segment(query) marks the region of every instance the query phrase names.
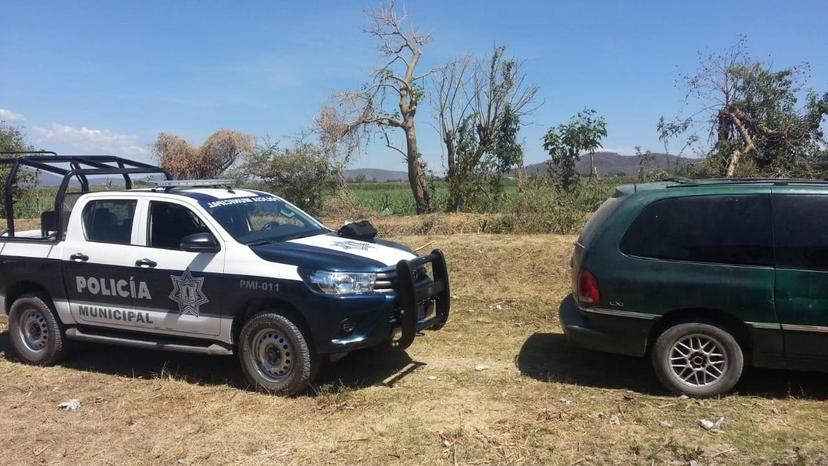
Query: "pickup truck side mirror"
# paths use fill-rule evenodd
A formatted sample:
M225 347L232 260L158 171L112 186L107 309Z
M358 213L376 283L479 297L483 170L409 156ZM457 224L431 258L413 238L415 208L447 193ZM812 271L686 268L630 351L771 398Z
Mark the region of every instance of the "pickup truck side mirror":
M187 252L206 253L215 253L220 251L220 246L216 238L210 232L202 232L189 235L183 238L180 243L180 249Z

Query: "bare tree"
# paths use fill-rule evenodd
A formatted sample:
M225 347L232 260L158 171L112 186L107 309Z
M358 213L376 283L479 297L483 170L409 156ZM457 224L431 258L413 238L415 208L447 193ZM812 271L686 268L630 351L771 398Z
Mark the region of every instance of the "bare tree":
M683 122L678 122L686 131L697 117L707 118L710 122L710 136L715 139L717 145L734 137L734 124L739 125L738 121L731 120L729 111L738 99L737 80L731 71L735 68L750 62L746 50L747 41L745 37L740 37L735 45L721 54L699 54L699 67L695 74L682 76L688 90L687 98L694 98L703 103L693 116ZM728 177L733 177L743 155L754 148L752 141L748 138L746 147L735 149L731 154L726 173Z
M523 62L506 56L506 47L500 46L495 48L490 57L480 60L467 57L458 58L438 70L433 76L435 117L446 152L447 174L450 189L449 208L453 210L463 209L470 197L480 194L493 184L499 185L499 173L507 170L516 165L522 165L522 151L516 139L517 132L525 117L537 108L535 100L539 87L527 83Z
M378 41L380 54L387 59L386 63L373 72L371 81L360 90L338 93L322 110L316 121L323 142L345 144L348 150L353 150L363 144L374 131L380 131L387 147L400 154L407 164L409 182L418 214L432 210L426 174L426 166L418 149L415 117L424 92L421 84L424 77L415 74L422 55L422 47L430 41L430 35L420 33L406 24L407 14L398 10L392 1L388 5L369 13L370 25L365 31ZM393 142L389 132L392 128L401 130L405 137L405 147L401 148Z
M240 157L253 151L255 144L254 138L250 135L227 129L222 129L212 134L201 147L195 147L181 137L167 133L160 133L157 139L151 146L152 153L159 161L160 165L168 170L178 178L202 179L215 177L220 175L233 165Z
M464 56L454 60L440 68L433 74L432 79L434 90L434 108L437 120L439 133L446 150L447 172L447 178L452 179L457 169L457 142L458 132L461 126L471 112L476 91L474 75L476 63L472 57Z
M481 147L491 147L497 135L497 128L501 118L505 112L510 111L520 120L538 108L535 100L538 90L537 85L527 83L527 78L523 62L506 56L506 46L497 46L487 61L478 65L474 78L474 91L472 95L472 106L476 121L476 129Z
M679 119L668 121L662 115L657 124L658 139L662 142L666 161L666 166L667 172L676 173L680 170L682 158L685 152L698 142L698 136L694 134L685 135L693 122L691 118ZM683 136L687 137L681 140L682 146L675 155L676 159L674 167L671 170L669 157L672 155L670 151L670 142Z

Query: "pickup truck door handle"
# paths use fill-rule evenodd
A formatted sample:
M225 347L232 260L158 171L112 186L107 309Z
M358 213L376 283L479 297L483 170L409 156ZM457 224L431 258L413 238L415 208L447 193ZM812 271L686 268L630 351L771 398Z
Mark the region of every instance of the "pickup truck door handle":
M75 253L70 256L70 260L74 261L85 262L89 260L89 256L86 255L82 253Z
M139 267L146 267L153 268L157 266L157 262L154 261L150 259L144 258L145 259L136 260L135 265Z

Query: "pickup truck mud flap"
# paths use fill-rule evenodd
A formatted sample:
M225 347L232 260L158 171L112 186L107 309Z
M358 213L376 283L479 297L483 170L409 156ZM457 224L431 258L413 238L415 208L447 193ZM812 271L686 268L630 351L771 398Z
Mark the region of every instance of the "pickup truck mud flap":
M399 286L398 297L398 302L401 309L401 337L395 341L395 346L401 349L409 347L414 340L417 333L423 330L438 330L444 326L449 316L451 299L448 273L444 254L439 250L434 250L428 255L419 257L406 261L400 261L396 267ZM433 276L431 280L417 282L416 271L430 262ZM425 304L427 309L432 301L435 306L435 312L433 316L420 318L420 307Z

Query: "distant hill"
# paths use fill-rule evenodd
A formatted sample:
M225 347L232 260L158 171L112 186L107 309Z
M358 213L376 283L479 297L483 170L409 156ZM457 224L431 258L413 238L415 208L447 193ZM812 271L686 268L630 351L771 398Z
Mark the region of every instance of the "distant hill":
M344 170L345 177L347 182L362 181L374 181L378 182L395 181L400 181L407 180L407 173L402 171L385 170L381 169L364 168L362 169L354 169Z
M639 170L639 158L633 155L623 155L613 152L597 152L594 156L596 167L599 175L637 175ZM379 182L408 180L406 172L380 169L362 168L364 169L355 169L345 170L345 177L348 182L361 181L374 181ZM648 170L663 170L667 172L675 172L677 166L685 166L695 163L695 159L681 158L674 155L655 153L654 158L648 165ZM530 176L545 172L548 168L546 161L525 166L526 174ZM584 155L578 163L578 169L581 174L589 175L589 157Z
M64 178L62 176L47 172L39 171L37 174L39 186L47 188L58 187ZM99 176L91 177L87 180L91 186L105 186L109 181L116 187L120 186L123 187L124 183L123 177L119 175L109 175L105 176ZM132 175L131 177L134 182L143 180L147 178L147 175ZM77 180L73 179L70 186L77 186L78 184ZM30 169L25 167L21 170L28 171L33 171Z
M623 155L613 152L597 152L594 156L595 165L599 175L636 175L639 170L639 160L637 156L629 155ZM653 153L654 159L648 165L648 170L663 170L669 172L675 172L677 166L685 166L695 162L694 160L661 153ZM549 165L545 162L526 165L526 174L530 176L547 170ZM588 175L590 170L589 157L585 154L577 164L579 172L584 175Z

